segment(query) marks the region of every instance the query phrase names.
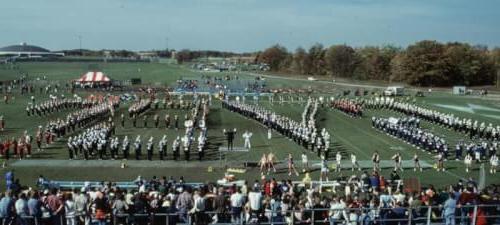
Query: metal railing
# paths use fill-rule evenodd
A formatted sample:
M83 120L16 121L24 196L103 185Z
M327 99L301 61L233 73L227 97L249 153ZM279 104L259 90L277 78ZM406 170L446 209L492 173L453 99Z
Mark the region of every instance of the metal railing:
M76 214L71 216L59 215L35 217L14 215L8 218L0 218L0 225L18 224L23 225L90 225L94 224L117 225L143 225L204 224L263 224L267 225L326 224L372 225L377 224L422 225L452 224L447 222L455 221L454 224L469 225L475 225L480 221L489 225L500 225L500 205L469 205L461 207L457 206L454 213L445 216L443 206L434 206L386 208L349 208L336 210L325 208L286 210L280 210L262 209L258 211L242 210L241 213L233 212L229 209L223 212L206 211L198 212L191 211L183 213L179 212L165 213L137 213L133 214L115 213L108 213L105 219L97 219L94 214Z

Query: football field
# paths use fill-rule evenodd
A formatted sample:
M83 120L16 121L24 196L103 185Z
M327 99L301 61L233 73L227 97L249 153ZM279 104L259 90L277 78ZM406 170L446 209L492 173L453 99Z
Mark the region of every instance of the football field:
M168 136L167 159L161 162L155 155L153 161L128 159L127 168L121 168L122 160L95 160L85 161L81 159L68 160L68 152L66 146L67 137L63 137L39 152L35 150L31 158L20 160L14 157L7 163L7 167L0 171L14 170L16 177L20 179L22 184L32 185L40 174L52 180L98 181L102 180L117 181L131 181L139 175L144 177L159 176L183 176L189 181L214 181L222 178L228 167L242 168L245 162L257 162L264 153L274 152L279 162L277 173L269 175L281 179L288 179L285 159L290 152L296 160L297 167L301 169L300 156L304 151L314 163L320 160L314 152L306 150L291 140L273 131L271 140L267 138L267 128L257 122L222 108L220 101L214 98L207 118L208 136L208 146L205 158L199 162L194 151L190 161L179 160L175 162L171 156L171 142L175 137L184 133L183 129L166 128L162 122L158 128L153 126L152 116L157 115L162 118L167 114L184 118L187 110L166 108L150 109L145 113L149 119L148 126L144 128L141 116L136 127L132 127L131 121L127 118L125 126L121 128L119 115L126 112L131 102L122 102L113 119L117 127L116 135L121 140L126 135L132 140L139 134L144 141L151 136L157 141L164 135ZM387 110L365 110L362 118L351 118L343 113L325 106L318 109L317 126L328 130L332 136L329 161L333 163L334 154L340 150L346 166L350 166L349 157L350 153L355 153L364 166L370 167L369 160L376 149L381 155L382 160L389 160L396 152L401 152L404 160L410 160L416 151L427 166L432 167L435 161L433 156L411 145L380 132L371 127L371 117L403 117L404 115ZM53 83L64 84L91 69L100 69L113 79L122 80L140 77L144 83L159 86L172 87L180 77L201 77L202 73L178 65L151 63L61 63L42 62L38 63L18 63L18 69L0 67L0 80L10 80L27 73L30 79L46 75L47 80L39 84ZM500 99L458 96L442 92L435 92L414 100L418 105L463 117L468 117L496 125L500 123ZM27 116L25 110L26 105L31 101L31 95L21 95L18 90L14 90L9 104L0 103L0 115L4 116L7 129L0 133L0 140L20 136L25 130L33 136L37 127L57 118L64 118L71 110L64 110L45 117ZM467 174L461 161L448 160L445 164L448 171L440 172L427 167L423 172L415 172L410 168L399 174L404 178L418 177L423 185L443 186L456 183L460 179L472 178L478 180L480 172L479 165L474 165L473 171ZM266 83L270 88L310 88L314 90L313 96L337 97L346 89L354 90L354 87L343 87L324 82L267 78ZM280 114L299 121L305 106L304 102L271 103L267 97L263 97L257 102L248 98L246 103L259 105ZM249 151L220 152L219 148L226 145L223 129L238 129L234 146L243 147L243 132L248 131L252 133L252 147ZM458 140L468 140L465 135L422 120L421 127L444 137L452 150ZM238 179L258 180L261 176L258 167L249 167L245 173L235 174ZM353 172L348 168L339 173L330 173L331 178L343 179L359 172ZM500 183L500 176L487 174L486 183ZM37 92L33 95L38 101L47 100L50 95ZM77 94L83 97L92 94L105 94L97 91L79 91ZM236 74L241 78L253 79L255 75L242 72ZM310 176L316 181L319 176L319 170L315 169ZM230 72L209 74L212 76L236 75ZM386 167L381 174L389 176L391 169ZM58 94L71 95L62 88ZM303 174L298 177L293 176L289 179L302 180ZM117 91L111 94L125 94ZM307 93L301 94L307 100Z

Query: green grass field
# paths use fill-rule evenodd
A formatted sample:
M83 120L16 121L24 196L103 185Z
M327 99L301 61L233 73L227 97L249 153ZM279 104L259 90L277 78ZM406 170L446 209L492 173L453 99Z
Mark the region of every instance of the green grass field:
M101 166L91 166L73 167L61 165L45 166L36 166L36 159L67 159L67 151L65 147L65 138L62 138L43 152L34 154L32 159L34 166L16 166L18 159L10 160L9 167L0 171L4 172L8 169L14 169L17 177L21 179L22 183L31 185L40 173L53 180L104 180L125 181L134 179L138 175L147 176L183 176L192 181L213 181L224 176L224 165L238 165L245 161L257 161L263 153L274 152L281 161L291 152L297 160L304 149L287 139L274 132L271 142L267 138L267 129L255 122L221 108L219 101L214 101L208 119L208 133L210 146L207 152L208 163L195 161L182 163L172 163L171 159L167 160L164 167L136 166L123 169L117 167ZM382 159L387 159L398 151L402 151L403 159L408 160L417 150L423 160L433 163L431 156L401 141L388 136L371 128L370 117L375 116L383 117L400 115L386 110L378 111L368 109L362 119L354 119L330 108L319 108L317 121L320 128L325 127L332 135L331 156L340 150L346 160L350 152L354 152L360 160L368 160L376 149L381 153ZM19 63L16 70L0 66L0 80L8 80L16 78L21 73L34 77L46 75L49 80L63 83L76 78L88 70L97 69L104 71L113 79L122 80L140 77L144 83L170 85L181 76L190 77L201 76L201 73L179 65L150 63ZM500 99L451 96L450 94L437 92L416 100L420 104L440 111L479 119L483 121L499 124L498 116L500 108ZM71 111L55 113L45 118L27 117L24 110L30 97L15 93L10 104L0 103L0 115L4 115L8 129L0 134L0 139L16 137L26 130L32 134L38 125L44 125L47 120L62 117ZM449 170L444 173L438 173L431 169L426 169L423 173L407 170L402 173L402 177L418 177L423 184L433 184L439 186L455 183L458 179L471 177L477 179L479 175L479 169L465 175L462 162L450 161L446 163ZM153 135L157 139L166 134L169 140L168 152L171 153L171 141L178 134L175 130L162 127L153 129L152 115L157 114L162 118L167 112L172 116L177 113L181 119L186 111L169 109L160 109L147 111L150 119L148 128L142 128L142 119L138 120L139 127L133 129L129 120L125 128L117 127L117 137L127 135L132 138L139 134L145 139ZM278 78L267 78L267 84L273 88L311 88L316 91L315 95L333 96L339 94L341 90L354 88L341 87L326 83L295 80L286 80ZM224 145L225 141L222 132L224 128L237 128L239 133L235 146L243 146L243 141L240 135L246 130L253 133L252 142L253 148L248 152L225 153L219 161L218 146ZM271 105L264 97L259 104L296 120L300 119L305 104L294 103L281 105L277 104ZM452 147L456 141L465 138L464 135L431 124L427 122L422 122L423 127L445 136ZM261 175L255 167L242 174L236 174L239 179L258 179ZM500 176L487 175L486 183L500 183ZM278 178L287 178L286 169L281 169L274 176ZM351 171L344 170L340 175L332 173L331 177L342 177L351 175ZM239 72L238 77L252 79L254 75ZM36 93L37 101L46 100L48 96ZM122 104L117 114L127 111L127 104ZM211 76L224 76L231 73L210 73ZM314 153L308 152L310 159L318 160ZM318 178L318 171L312 173L313 180ZM208 166L214 166L214 172L207 172ZM391 170L385 169L382 173L387 176ZM91 93L81 91L80 95L84 96ZM117 116L114 121L119 124Z

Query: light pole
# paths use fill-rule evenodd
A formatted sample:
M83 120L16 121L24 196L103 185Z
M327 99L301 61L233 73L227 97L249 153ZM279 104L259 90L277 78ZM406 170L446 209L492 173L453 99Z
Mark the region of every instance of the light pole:
M80 35L78 35L79 43L79 48L81 56L83 56L82 43L82 36Z

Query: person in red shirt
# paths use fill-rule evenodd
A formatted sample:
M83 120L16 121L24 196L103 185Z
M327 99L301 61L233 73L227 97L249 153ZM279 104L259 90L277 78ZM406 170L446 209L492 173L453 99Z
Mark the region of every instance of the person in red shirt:
M271 196L271 182L269 180L265 180L264 183L264 194L267 196Z
M50 193L45 200L45 202L48 207L52 213L51 214L51 224L58 225L60 225L60 218L59 218L62 214L64 206L62 203L61 199L57 196L57 189L53 188Z
M486 225L488 224L484 210L482 207L478 207L476 212L476 216L475 223L477 225ZM470 221L473 221L474 217L474 211L472 211L469 213Z

